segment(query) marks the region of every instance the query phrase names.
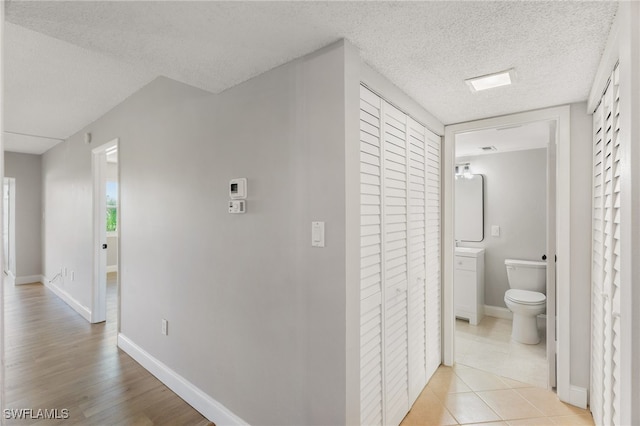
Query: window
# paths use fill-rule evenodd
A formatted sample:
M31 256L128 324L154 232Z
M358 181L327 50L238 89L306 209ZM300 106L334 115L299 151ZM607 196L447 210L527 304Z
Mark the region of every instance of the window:
M106 187L106 228L107 232L117 232L117 220L118 216L117 212L118 206L118 182L107 182Z

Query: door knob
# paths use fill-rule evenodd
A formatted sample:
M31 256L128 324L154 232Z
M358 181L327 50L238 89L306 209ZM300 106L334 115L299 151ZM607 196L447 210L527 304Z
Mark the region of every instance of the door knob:
M107 247L108 247L106 243L104 244L102 244L102 249L107 249Z

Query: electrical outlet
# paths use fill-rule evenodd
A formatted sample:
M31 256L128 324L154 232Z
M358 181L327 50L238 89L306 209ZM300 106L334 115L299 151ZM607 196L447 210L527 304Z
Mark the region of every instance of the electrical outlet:
M164 319L162 319L162 322L161 331L163 335L168 335L168 320Z

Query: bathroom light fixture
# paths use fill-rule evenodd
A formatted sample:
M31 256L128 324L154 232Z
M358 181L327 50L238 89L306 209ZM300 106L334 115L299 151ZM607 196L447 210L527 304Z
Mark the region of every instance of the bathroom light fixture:
M515 80L515 69L511 69L473 78L464 80L473 92L504 86L512 84Z
M460 163L455 165L455 177L458 178L462 178L469 179L473 176L472 175L470 171L470 163Z

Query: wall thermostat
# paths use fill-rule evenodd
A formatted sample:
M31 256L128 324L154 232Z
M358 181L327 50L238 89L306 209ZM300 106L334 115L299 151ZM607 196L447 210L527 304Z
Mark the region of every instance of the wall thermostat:
M230 198L235 199L246 199L247 195L247 178L237 178L230 180L229 186L229 194Z
M228 210L230 214L241 214L246 212L246 201L244 200L230 200L228 203Z

